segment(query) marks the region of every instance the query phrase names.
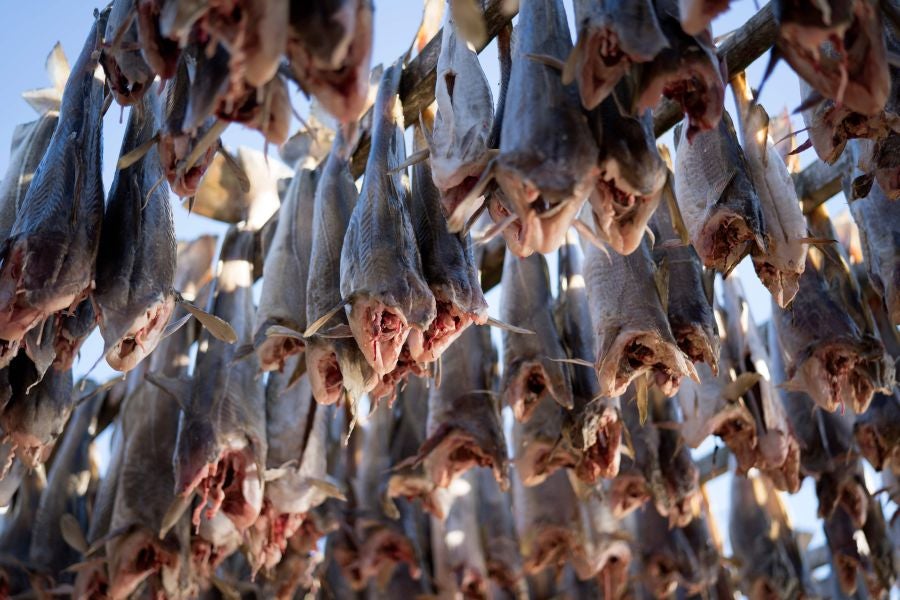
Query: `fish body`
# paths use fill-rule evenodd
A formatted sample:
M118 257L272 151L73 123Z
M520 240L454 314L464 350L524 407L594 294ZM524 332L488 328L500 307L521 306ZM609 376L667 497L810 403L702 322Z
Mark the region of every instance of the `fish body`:
M724 112L724 70L718 57L709 29L691 36L683 30L679 18L679 10L675 0L653 0L659 26L668 43L652 61L638 64L634 67L638 83L638 91L633 106L640 111L654 107L663 95L680 104L687 120L686 135L692 142L697 133L717 128Z
M523 422L517 420L513 425L512 434L516 468L520 475L523 485L529 486L538 484L558 469L574 468L578 462L578 455L567 439L563 438L562 429L564 416L563 409L549 398L541 398L531 411L529 419Z
M594 2L587 0L578 0L574 3L575 19L579 37L574 50L574 76L577 81L583 105L588 109L593 109L609 95L621 77L626 74L631 64L651 61L669 43L659 25L652 0L627 1L609 0Z
M891 394L876 393L867 411L858 416L853 426L853 433L860 451L869 463L878 471L888 467L895 470L900 469L900 399L895 391Z
M565 232L586 199L597 176L596 160L597 149L589 130L575 89L562 83L559 73L551 67L536 60L530 55L541 55L564 61L572 50L564 8L560 0L525 0L521 3L510 77L498 155L494 160L494 175L508 203L507 208L518 216L522 246L543 253L554 251L563 243Z
M441 39L441 51L438 58L435 97L437 105L429 148L430 174L440 195L440 204L453 232L458 232L469 218L471 209L462 202L477 182L490 159L489 140L494 120L493 101L490 87L475 52L458 32L451 11L447 11Z
M152 84L156 73L145 58L140 45L137 12L138 0L117 0L113 5L106 25L104 38L110 45L102 51L100 62L106 74L106 78L117 101L123 106L130 106L140 101Z
M194 526L200 525L202 512L208 521L216 516L220 509L238 532L242 532L256 520L262 507L264 471L266 460L265 414L264 391L257 377L258 365L254 355L235 361L236 346L217 339L205 331L201 339L192 382L157 380L183 404L174 451L175 492L183 497L196 491L202 495L193 517ZM216 287L211 303L213 315L230 322L235 331L238 344L250 344L253 329L252 270L255 243L253 231L232 228L227 233L220 253Z
M476 468L477 478L478 506L477 510L488 575L493 585L509 594L514 593L520 586L522 575L522 568L512 506L509 492L501 489L489 468Z
M304 350L304 340L284 335L270 334L269 329L274 326L288 328L300 335L306 330L306 313L307 283L311 263L313 220L310 216L313 212L316 189L322 174L307 164L298 166L279 211L278 222L265 259L263 285L256 318L257 322L254 344L261 369L265 371L282 370L288 358Z
M368 79L372 50L373 28L373 8L370 0L338 0L322 3L290 3L290 26L286 52L294 75L304 90L318 99L326 110L344 124L357 120L365 107L368 90Z
M550 400L562 407L569 408L573 405L571 383L567 366L561 360L567 358L553 316L548 267L545 259L537 254L519 259L507 250L503 268L501 296L501 319L514 326L531 330L535 334L527 334L510 331L503 331L504 355L504 371L501 386L504 402L512 407L517 420L526 421L531 418L531 414L542 400Z
M438 189L433 183L428 163L423 162L413 166L412 193L408 196L409 212L421 259L424 277L435 298L437 312L435 318L426 331L411 330L407 341L412 359L423 364L437 360L441 354L461 333L465 328L473 324L482 325L487 321L487 302L483 295L469 235L451 232L442 211ZM414 149L424 147L424 139L416 130Z
M334 143L322 170L314 201L312 223L312 243L306 292L306 323L314 323L341 301L340 284L340 263L343 243L348 224L357 202L357 190L350 174L348 161L342 154L343 139L339 137ZM313 336L306 340L306 363L313 395L320 404L337 403L346 389L353 401L377 385L377 377L353 337L340 339ZM323 327L325 331L349 325L345 311L338 311Z
M613 478L619 470L622 432L619 397L599 397L599 383L593 369L583 365L570 366L573 404L570 410L563 412L562 433L577 452L576 475L584 482L593 484L600 478ZM583 258L580 246L573 234L569 232L566 244L561 247L559 256L560 290L556 308L557 326L561 320L562 341L570 359L593 362L595 354L589 304L583 272Z
M595 366L600 386L599 395L608 397L621 395L633 380L648 373L666 395L674 395L684 375L696 378L696 372L688 357L677 347L658 291L654 284L654 265L645 240L635 252L627 256L613 254L607 257L590 244L582 243L585 250L585 276L597 351Z
M493 392L496 373L496 352L491 343L489 330L470 326L447 350L442 359L442 385L431 389L428 397L427 438L420 449L419 456L424 458L425 469L438 487L447 487L460 474L475 466L490 467L502 488L508 487L506 443L500 417L500 408Z
M765 251L765 239L768 229L745 155L738 142L730 117L725 113L716 128L697 134L692 140L688 140L686 127L676 134L677 143L674 168L675 174L675 195L692 243L705 267L728 273L751 251Z
M518 477L514 475L512 491L517 533L522 557L524 574L537 574L548 567L559 572L573 553L579 534L579 507L575 493L564 470L558 470L539 485L529 487L524 485Z
M406 191L400 174L390 175L387 170L400 164L405 158L405 149L401 129L402 117L398 94L401 71L398 64L385 69L375 104L372 144L360 197L351 215L341 253L341 292L343 300L350 303L348 314L350 328L361 350L379 378L396 368L404 344L412 327L426 331L434 319L436 311L434 297L423 278L422 265L405 199Z
M92 296L107 351L106 358L111 367L124 372L132 369L156 348L175 306L174 283L176 259L176 247L173 216L156 149L152 147L138 163L117 171L108 199L98 253L96 287ZM158 128L158 105L156 93L148 94L132 109L122 148L123 155L150 141Z
M0 251L0 304L5 308L0 323L0 339L17 339L50 314L77 305L92 288L103 210L103 189L101 172L102 121L101 116L104 94L104 82L96 75L97 61L95 53L99 48L108 13L104 12L95 20L84 47L69 76L61 105L59 122L18 211L12 228Z
M453 489L449 490L450 495L448 512L445 521L432 517L431 524L431 554L435 564L435 582L440 592L446 594L456 593L468 598L482 598L488 596L488 571L485 554L479 533L480 523L477 510L479 477L476 470L472 469L461 475Z

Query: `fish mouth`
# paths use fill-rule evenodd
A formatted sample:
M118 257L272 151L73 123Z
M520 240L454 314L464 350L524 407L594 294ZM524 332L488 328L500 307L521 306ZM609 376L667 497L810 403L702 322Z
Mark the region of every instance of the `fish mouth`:
M653 555L645 560L646 577L647 579L646 583L653 597L660 598L668 597L672 595L677 587L680 574L676 564L672 560L665 556L657 555Z
M422 504L422 509L439 519L444 520L444 511L437 492L434 482L423 474L401 471L401 473L392 475L388 482L388 497L392 498L403 497L410 501L418 498Z
M306 349L306 344L302 341L292 337L274 335L268 337L265 333L271 323L267 323L260 327L255 350L258 358L259 366L262 371L275 371L282 372L287 361L291 356L301 353Z
M386 400L389 406L393 406L397 393L397 387L401 382L406 381L411 374L420 377L427 377L428 373L421 364L412 358L408 343L403 345L400 355L393 370L381 377L380 381L369 391L370 399L377 404L382 401ZM420 331L416 328L411 328L409 340L414 334L421 335Z
M583 450L575 468L576 477L589 484L595 484L600 478L609 479L616 477L619 471L621 459L620 449L623 425L616 410L607 407L594 428L593 439L588 442Z
M405 563L412 578L418 580L421 574L412 545L406 536L379 525L374 532L368 532L359 553L359 573L362 581L388 574L394 570L395 566L401 563Z
M604 592L604 598L614 598L618 597L627 584L628 578L628 571L632 558L631 552L627 544L621 543L615 543L612 548L607 551L607 557L605 563L596 576L596 578L602 585Z
M118 549L117 554L125 558L112 571L109 586L109 598L118 600L129 597L136 589L144 581L152 574L160 571L165 567L174 567L178 561L178 555L164 549L151 534L142 531L128 537Z
M677 76L668 79L662 87L662 95L679 103L688 118L688 128L686 134L688 142L692 142L694 136L701 131L710 130L717 127L722 115L724 94L724 90L721 77L710 65L701 63L692 65L680 71Z
M698 242L695 247L705 267L717 270L724 273L729 273L748 252L756 240L753 232L743 217L729 210L719 210L716 214L709 218L701 230Z
M459 310L453 303L446 301L436 301L436 316L425 332L412 328L407 341L412 360L421 363L429 363L435 361L443 352L475 319L470 313Z
M195 194L200 182L215 154L215 145L211 146L198 159L193 166L185 171L182 165L194 146L199 141L186 134L162 134L158 146L160 161L164 168L167 180L173 192L180 197L187 197Z
M598 363L597 371L603 396L611 397L622 395L633 380L645 373L653 373L653 381L664 395L671 397L678 391L682 377L686 375L695 375L692 365L680 355L680 350L673 351L656 333L642 332L624 332L618 336L609 350Z
M854 423L854 434L861 453L864 457L876 470L880 471L891 458L892 454L900 451L900 448L892 449L884 443L875 426L870 424ZM900 461L893 463L900 465Z
M352 304L349 320L351 331L366 359L377 375L381 377L389 373L396 367L403 347L410 332L410 327L402 312L373 299L364 300L360 299Z
M448 487L453 480L469 469L475 467L482 467L491 468L496 479L500 484L501 489L507 489L508 481L504 472L505 464L501 455L486 451L474 436L460 428L452 428L431 450L425 459L425 468L435 486L442 488ZM429 446L429 440L425 440L423 447Z
M251 541L259 533L259 546L249 551L252 574L253 578L261 569L269 570L274 568L281 560L287 547L288 541L299 529L306 517L305 513L282 513L277 511L267 498L259 517L249 531L249 537Z
M551 388L548 375L540 362L529 361L521 365L509 383L506 394L508 404L513 408L513 412L517 421L522 422L528 421L539 404L543 399L549 396L555 401L556 397Z
M161 340L165 328L174 310L175 304L174 298L170 296L164 300L153 304L142 314L134 320L127 332L106 354L106 360L110 367L118 371L126 372L132 369L155 349ZM101 329L103 329L103 321L101 312Z
M661 194L643 195L626 191L617 186L615 179L599 177L589 199L592 209L595 223L602 236L614 251L622 255L628 255L635 251L643 238L645 227L659 203Z
M343 376L335 352L330 345L309 344L306 349L307 372L308 372L313 395L316 401L320 404L327 405L334 404L341 399L343 388Z
M799 468L800 464L800 449L795 437L789 433L774 429L770 429L758 438L758 445L760 456L758 465L771 480L774 486L778 489L794 493L799 490L800 484Z
M105 50L103 50L100 58L100 62L106 75L106 80L117 102L123 106L130 106L141 100L148 87L144 82L136 81L132 82L125 76L120 67L117 60Z
M595 108L602 100L606 98L627 70L631 63L631 57L620 48L617 32L607 27L592 29L587 37L584 50L580 53L578 71L578 85L583 105L588 110Z
M519 219L507 224L501 232L508 248L513 254L520 258L525 258L534 253L534 249L529 246L525 243L523 232L523 226ZM491 219L495 224L502 223L510 218L512 214L507 208L497 194L492 194L488 200L488 212Z
M854 411L858 414L865 412L875 392L875 387L863 368L864 359L852 345L838 342L819 346L812 355L801 364L794 378L800 384L804 385L817 404L831 413L849 401Z
M713 417L712 434L720 437L735 456L738 464L738 471L745 475L749 469L755 466L756 460L756 450L758 442L755 420L744 405L735 402L729 404L730 408L720 411Z
M846 554L841 553L833 555L832 559L841 591L846 595L851 595L856 591L857 585L857 571L860 566L860 561L856 558ZM767 596L774 598L778 596Z
M656 509L659 514L668 518L670 527L676 527L683 528L690 524L695 515L699 514L702 497L699 489L694 489L678 498L678 491L669 489L668 491L671 497L675 498L674 502L667 502L663 503L658 501L654 503Z
M800 272L783 270L763 259L758 261L755 256L753 262L757 274L761 282L770 292L773 298L780 308L786 308L794 298L799 290L799 280L805 267L805 261L800 261L798 267Z
M625 474L619 473L612 481L610 493L610 499L613 513L616 518L622 518L645 503L650 497L649 489L643 476L635 474Z
M688 324L672 327L677 346L694 363L707 363L714 377L718 375L718 348L710 341L715 339L714 332L707 332L701 325Z
M475 207L464 205L464 201L475 187L484 168L484 164L480 163L471 166L464 171L461 179L449 180L446 187L439 185L442 209L452 230L460 230L471 217Z
M577 457L569 450L553 442L542 440L535 440L528 443L519 453L515 462L523 485L530 487L541 483L557 470L561 468L574 468L578 463Z
M237 530L242 532L252 525L259 515L262 508L262 491L261 476L248 446L239 450L225 450L217 462L206 465L182 493L183 496L198 488L201 499L194 510L191 522L198 529L204 512L207 519L211 519L221 510L232 522Z
M530 551L523 564L524 571L529 574L535 574L549 567L562 568L571 554L571 550L574 546L574 537L571 532L559 527L545 527L538 532L530 544Z
M488 586L485 574L471 566L467 566L456 572L457 587L464 598L488 598Z

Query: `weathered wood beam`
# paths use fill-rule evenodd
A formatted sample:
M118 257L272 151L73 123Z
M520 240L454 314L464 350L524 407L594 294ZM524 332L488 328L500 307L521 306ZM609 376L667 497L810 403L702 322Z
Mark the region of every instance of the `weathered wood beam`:
M761 9L742 26L726 38L717 48L718 55L724 62L729 79L742 71L774 45L777 33L777 29L771 2ZM654 112L654 133L659 137L678 123L683 117L680 107L676 102L664 100Z
M407 126L416 123L422 110L435 100L436 68L441 48L442 28L435 35L424 48L405 68L400 84L400 96L403 107L404 119ZM479 54L512 18L514 14L505 13L503 9L506 0L489 0L485 9L486 40L482 46L476 48ZM356 151L351 159L351 172L355 178L363 174L370 147L370 139L367 130L361 138ZM367 120L370 110L362 120Z

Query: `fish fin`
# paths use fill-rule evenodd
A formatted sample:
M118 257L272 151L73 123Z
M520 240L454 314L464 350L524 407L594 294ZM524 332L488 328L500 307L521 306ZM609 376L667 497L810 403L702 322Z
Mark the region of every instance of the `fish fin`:
M320 337L328 339L347 339L353 337L352 331L347 323L340 324L328 329L329 330L322 331L317 334Z
M351 301L348 299L343 299L333 308L329 310L322 316L309 325L303 333L303 337L307 338L311 337L335 315L347 305Z
M797 392L806 392L806 386L796 380L796 376L789 380L785 381L775 386L786 391Z
M467 208L475 203L478 199L482 197L488 185L493 179L496 166L496 159L491 159L485 167L475 184L463 200L458 204L456 208L447 219L448 230L452 233L457 233L463 229L465 223Z
M302 377L306 372L306 360L299 360L288 382L286 389L291 389Z
M519 215L512 213L500 222L494 224L479 235L473 238L472 242L476 245L485 245L502 233L507 227L511 225L519 219Z
M592 245L602 252L606 256L607 260L611 262L611 257L607 248L603 241L595 232L591 226L583 221L579 217L573 220L572 225L579 234L582 237Z
M640 425L642 426L646 423L648 414L648 404L649 400L648 395L648 382L646 376L641 376L635 379L635 400L637 404Z
M190 506L195 495L191 493L186 495L177 495L166 511L162 519L160 529L158 533L158 539L163 540L171 529L178 521Z
M192 316L190 313L188 313L177 320L173 322L169 322L164 330L162 336L162 340L170 336L175 333L189 321Z
M128 533L139 525L135 523L129 523L127 524L112 530L92 543L87 550L84 556L89 556L95 553L106 545L110 541Z
M20 95L38 114L43 115L48 112L60 109L61 99L60 92L54 87L28 90Z
M175 400L183 410L184 404L190 396L191 392L191 380L171 377L158 373L146 373L143 378L165 392Z
M254 348L253 344L243 344L235 348L234 353L232 357L232 364L239 362L244 359L250 356L254 353Z
M48 55L45 64L45 69L53 87L61 93L64 89L70 74L70 65L60 42L58 40Z
M250 192L251 184L249 177L244 169L237 159L226 149L220 138L218 142L217 151L223 158L225 164L232 172L236 179L240 189L245 194Z
M585 40L585 36L579 35L575 45L563 65L561 78L564 85L568 85L574 83L579 60L584 51Z
M70 513L65 513L60 518L59 524L63 540L72 548L84 556L87 553L88 545L81 527L76 518Z
M533 335L536 333L531 330L514 326L489 316L485 324L494 327L514 333L529 335Z
M794 109L793 114L798 114L815 107L827 99L817 91L813 90L811 94L805 99L801 103L798 107Z
M620 445L620 453L626 456L633 461L635 460L635 452L631 435L628 427L622 427L622 445Z
M331 498L346 502L347 500L346 495L336 483L323 478L307 477L305 481Z
M586 367L593 369L595 368L595 364L589 361L583 359L573 358L557 358L547 357L547 359L554 362L571 364Z
M197 142L191 152L184 160L183 164L179 165L178 170L182 173L187 173L196 163L203 154L216 143L229 124L226 120L217 119L213 124L203 135Z
M305 340L303 333L289 327L281 325L272 325L266 329L265 333L266 337L284 337L301 340Z
M107 560L105 557L96 557L73 563L66 567L62 572L77 573L85 569L105 564Z
M398 165L387 170L388 174L395 174L406 169L411 166L421 163L428 159L430 155L430 149L426 148L415 152L408 156L407 159L402 162Z
M139 161L156 145L161 135L158 132L136 148L120 156L116 165L116 170L122 170L131 166Z
M296 465L298 461L296 459L292 459L285 462L278 467L270 468L265 469L263 477L265 482L269 482L274 481L286 475L292 467Z
M566 66L565 62L553 56L542 54L526 54L525 58L552 68L559 71L561 74L565 72Z
M778 62L782 56L780 51L776 45L771 48L769 60L764 71L763 76L757 89L758 98L761 94L765 84L773 72Z
M660 299L664 313L668 311L669 295L669 272L668 257L664 256L654 271L654 283Z
M230 324L224 320L212 314L197 307L183 298L180 293L176 293L176 301L190 313L216 338L221 341L232 344L236 342L238 338L236 333Z
M808 138L807 140L793 149L788 153L788 156L793 156L798 154L812 147L813 143L811 138Z

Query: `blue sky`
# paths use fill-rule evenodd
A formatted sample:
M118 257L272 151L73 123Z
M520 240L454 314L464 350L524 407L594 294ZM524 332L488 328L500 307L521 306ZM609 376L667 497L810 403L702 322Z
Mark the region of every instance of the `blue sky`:
M19 97L23 90L48 86L43 61L55 42L61 41L70 61L74 61L83 44L92 22L93 9L100 5L87 0L42 0L38 2L5 2L5 17L0 23L0 39L4 40L5 51L0 54L0 107L0 170L5 171L9 155L9 140L15 125L35 119L35 112ZM418 26L421 5L419 0L376 0L373 64L391 62L408 47ZM786 106L792 109L799 104L798 82L792 72L782 63L764 89L761 101L772 115ZM104 183L110 185L127 114L114 105L105 118ZM787 500L797 527L817 534L813 543L817 545L824 540L815 517L815 498L808 480L801 493ZM737 270L751 301L751 310L759 323L770 316L769 295L759 283L749 262L745 261ZM223 225L195 215L189 216L179 205L176 209L176 228L179 238L192 238L203 233L223 233ZM732 9L714 23L714 36L722 35L740 26L758 9L752 0L732 1ZM721 477L710 485L710 492L721 531L727 539L728 477ZM226 146L246 145L262 149L262 136L239 126L231 126L224 136ZM496 101L499 76L495 46L493 42L481 55L482 65L493 89ZM82 374L97 358L103 346L96 334L84 347L76 370ZM748 69L750 85L758 85L767 59L766 55ZM114 374L103 362L94 372L94 377L102 380ZM843 199L835 199L828 204L833 216L845 208ZM302 115L308 110L305 100L295 93L296 107ZM489 294L488 299L495 314L499 297L498 290ZM811 150L801 156L802 165L807 165L814 157ZM734 115L734 105L729 91L725 106ZM573 18L570 0L565 0L571 27ZM796 129L802 127L802 120L797 116L793 119ZM672 148L671 133L661 139ZM299 126L296 121L290 130L295 131ZM275 158L276 148L268 151Z

